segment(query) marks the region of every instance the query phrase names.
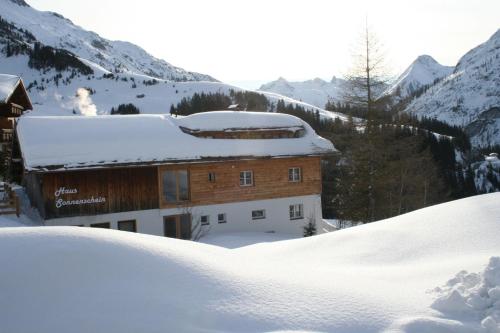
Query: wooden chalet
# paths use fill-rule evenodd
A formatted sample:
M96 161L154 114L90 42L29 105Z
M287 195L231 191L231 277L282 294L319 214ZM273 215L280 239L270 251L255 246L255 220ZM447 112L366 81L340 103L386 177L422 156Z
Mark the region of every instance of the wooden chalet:
M17 145L14 141L14 133L17 119L26 111L32 109L32 105L21 78L17 76L5 74L0 74L0 149L3 155L4 161L4 169L10 171L10 175L19 175L22 171L21 161Z
M195 240L207 232L248 231L283 232L301 235L305 224L321 221L321 156L335 152L330 142L318 136L308 124L293 116L268 113L219 111L176 118L168 115L141 115L85 117L24 117L19 121L17 129L24 169L23 176L28 195L47 225L72 225L109 228Z

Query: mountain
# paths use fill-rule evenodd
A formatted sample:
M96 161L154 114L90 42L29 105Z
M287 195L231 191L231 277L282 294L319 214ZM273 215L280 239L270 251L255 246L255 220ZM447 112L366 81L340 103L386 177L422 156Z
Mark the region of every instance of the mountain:
M146 75L158 78L176 81L217 81L211 76L188 71L170 64L163 60L155 58L136 45L122 41L112 41L101 37L97 34L75 25L68 19L56 13L37 11L21 0L0 0L2 8L0 15L3 20L14 23L17 28L30 32L36 40L45 45L70 51L77 56L92 62L111 72L118 73L133 73Z
M500 144L500 28L490 39L465 54L459 61L451 74L442 79L408 104L404 111L419 117L435 118L453 125L463 126L469 135L474 146L486 146L492 144Z
M435 59L428 55L421 55L414 61L412 63L382 95L383 96L389 96L398 101L414 93L422 87L434 84L435 82L452 73L453 67L440 65Z
M328 82L319 78L300 82L292 82L280 77L279 79L262 85L258 90L259 91L276 93L317 106L323 109L328 101L342 101L343 93L346 84L345 80L334 77Z
M0 72L21 76L29 92L37 115L106 114L119 105L131 103L138 107L141 113L168 113L171 106L196 93L220 93L229 94L231 90L242 91L242 89L219 82L208 75L191 72L174 66L163 60L155 58L139 47L128 42L107 40L94 33L77 26L67 19L56 13L39 11L31 7L22 0L0 0ZM310 111L319 111L323 117L339 117L346 119L343 115L334 114L317 107L277 94L262 92L274 106L281 98L288 104L299 105Z

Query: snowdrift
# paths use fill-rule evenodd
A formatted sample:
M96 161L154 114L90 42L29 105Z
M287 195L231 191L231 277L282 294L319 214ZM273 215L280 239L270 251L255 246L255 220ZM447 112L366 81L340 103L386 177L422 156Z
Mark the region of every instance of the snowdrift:
M442 300L455 285L448 281L461 271L475 272L495 270L497 259L491 257L500 256L500 192L470 198L435 206L390 219L317 237L255 245L232 250L204 244L117 231L67 227L0 228L0 331L12 332L254 332L291 330L333 332L496 332L498 322L493 309L480 309L485 316L475 316L468 312L452 312L453 305ZM497 306L499 277L488 273L488 284L479 278L476 282L493 295L486 307ZM472 292L461 294L465 303Z

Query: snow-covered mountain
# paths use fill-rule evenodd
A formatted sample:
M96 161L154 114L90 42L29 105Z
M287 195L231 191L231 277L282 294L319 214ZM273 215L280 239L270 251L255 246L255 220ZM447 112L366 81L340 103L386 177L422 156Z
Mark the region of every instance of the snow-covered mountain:
M485 146L489 144L500 144L500 28L489 40L466 53L459 61L452 73L430 88L419 97L410 102L405 111L420 117L424 116L437 119L455 125L463 126L471 138L472 144L476 146Z
M449 66L444 66L438 63L435 59L428 55L421 55L408 67L382 95L385 96L390 96L394 99L399 101L412 94L422 87L434 84L438 80L449 75L453 72L453 67Z
M76 113L87 113L88 109L98 114L107 114L114 107L120 104L131 103L138 107L142 113L168 113L172 104L177 104L185 97L189 98L195 93L220 93L229 94L230 90L241 91L242 89L216 81L211 76L187 71L152 56L138 46L125 42L107 40L94 33L77 26L67 19L56 13L39 11L32 8L22 0L0 0L0 73L14 74L22 77L29 92L37 115L66 115ZM282 99L288 104L300 105L307 110L318 111L325 117L339 117L346 119L343 115L334 114L311 105L283 96L271 93L263 93L272 104Z
M46 45L67 50L82 58L86 59L98 65L111 72L118 73L132 73L148 75L153 77L177 81L216 81L211 76L188 71L174 66L163 60L154 57L138 46L124 41L112 41L101 37L97 34L75 25L68 19L56 13L39 11L31 7L22 0L0 0L1 8L0 17L8 22L12 22L19 28L29 32L40 42Z
M340 101L343 97L343 93L346 84L345 80L333 77L331 81L329 82L319 78L300 82L301 81L287 81L285 78L281 77L279 79L262 85L258 90L265 92L272 92L311 104L323 109L328 101Z

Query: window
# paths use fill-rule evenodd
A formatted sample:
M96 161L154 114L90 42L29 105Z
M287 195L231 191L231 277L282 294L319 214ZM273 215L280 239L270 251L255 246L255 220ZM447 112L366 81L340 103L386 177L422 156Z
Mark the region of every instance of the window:
M265 210L253 210L252 213L252 220L263 219L265 219Z
M185 201L189 200L189 189L188 170L168 170L163 172L162 176L163 186L163 198L165 202L169 203L173 203Z
M294 204L289 206L289 215L291 220L296 219L302 219L303 217L303 204Z
M202 226L203 225L209 225L210 223L210 219L208 215L203 215L205 216L201 216L200 221Z
M225 223L227 222L226 218L226 214L225 213L222 213L218 214L218 223Z
M208 181L211 182L215 182L216 180L216 176L214 172L209 172L208 175Z
M249 186L253 185L253 172L251 171L241 171L240 174L240 186Z
M301 180L301 168L298 167L288 168L288 178L289 182L300 182Z
M117 222L118 228L118 230L133 232L136 232L136 221L134 220L127 220L125 221L119 221Z
M106 223L95 223L90 225L90 227L99 228L108 228L109 230L110 226L110 223L108 222L104 222Z

